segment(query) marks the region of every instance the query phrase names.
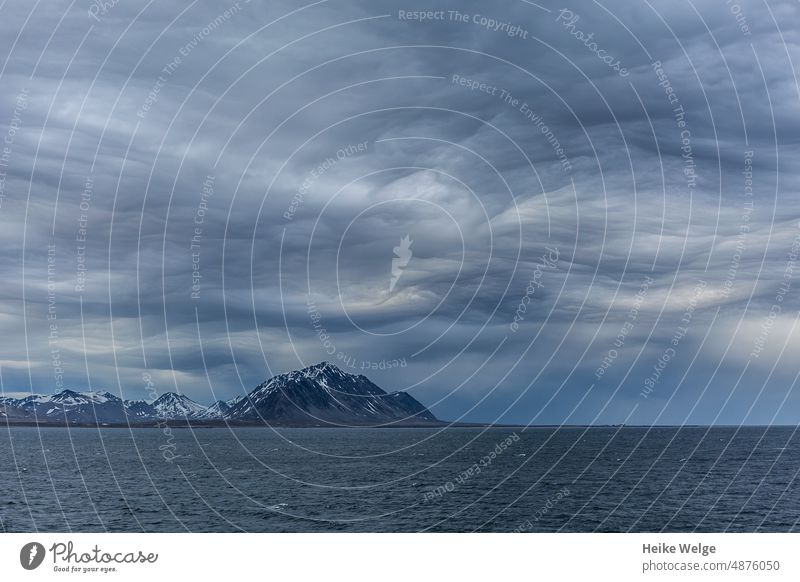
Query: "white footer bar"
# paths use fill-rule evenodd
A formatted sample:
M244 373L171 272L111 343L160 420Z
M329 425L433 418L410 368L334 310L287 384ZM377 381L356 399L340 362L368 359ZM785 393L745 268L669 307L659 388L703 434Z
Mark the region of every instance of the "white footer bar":
M323 580L327 582L372 582L452 580L573 580L612 579L616 581L637 580L799 580L797 536L790 534L338 534L0 534L0 571L4 580L133 580L200 579Z

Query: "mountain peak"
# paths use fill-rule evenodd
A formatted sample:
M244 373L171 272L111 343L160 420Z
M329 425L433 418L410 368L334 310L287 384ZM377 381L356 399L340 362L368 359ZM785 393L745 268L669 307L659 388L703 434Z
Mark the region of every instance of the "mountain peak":
M162 401L162 402L181 401L187 397L174 392L166 392L158 397L155 402Z
M289 378L296 377L303 377L312 379L323 378L329 378L333 380L341 380L353 377L355 375L347 373L331 362L323 361L318 363L290 373L277 376L281 377L285 376Z
M80 392L69 389L65 389L60 392L49 397L50 402L65 404L72 404L87 403L102 404L110 401L115 402L121 401L120 398L106 391L98 391Z
M316 371L321 372L337 372L341 374L344 372L334 364L327 361L323 361L316 364L307 367L301 370L303 372L312 372Z

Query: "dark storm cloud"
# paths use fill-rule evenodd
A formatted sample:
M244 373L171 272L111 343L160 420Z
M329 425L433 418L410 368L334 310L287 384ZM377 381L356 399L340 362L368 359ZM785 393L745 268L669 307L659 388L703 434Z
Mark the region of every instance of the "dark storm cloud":
M620 421L637 406L636 421L682 422L708 385L691 421L714 421L721 389L738 378L789 270L797 223L797 165L796 6L742 2L739 21L725 3L533 5L527 2L408 4L393 2L195 3L166 7L125 0L106 7L50 3L46 10L20 4L3 7L1 120L10 129L21 90L26 91L4 181L0 318L4 321L2 369L5 390L53 390L55 349L69 387L102 386L141 398L143 370L152 372L160 390L180 389L201 402L240 394L271 374L329 358L394 389L409 388L443 417L553 422ZM788 292L748 376L754 395L777 360L771 386L784 391L796 372L780 347L792 345L797 300ZM639 392L668 347L676 351L648 399ZM407 234L412 240L410 261L393 274L394 249ZM399 11L438 10L443 18L422 22L400 17ZM767 398L747 421L769 422L777 410ZM738 422L751 404L745 396L719 420ZM744 197L746 162L753 172L753 197ZM595 373L612 348L617 354L600 379ZM392 359L407 363L401 370L372 369ZM625 323L631 323L623 346L613 347ZM687 373L694 383L669 399ZM556 250L557 265L542 266L542 257ZM693 295L699 280L708 283L701 297ZM625 68L621 76L601 55ZM673 346L677 328L688 329ZM644 299L635 295L649 279Z

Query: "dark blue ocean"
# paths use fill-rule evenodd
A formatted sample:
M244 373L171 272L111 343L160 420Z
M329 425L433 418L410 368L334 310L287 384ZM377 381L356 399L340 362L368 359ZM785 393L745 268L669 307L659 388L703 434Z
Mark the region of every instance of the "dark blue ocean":
M0 528L5 531L288 532L548 531L609 532L642 531L790 531L800 529L800 442L795 428L685 428L371 429L209 429L27 428L0 429Z

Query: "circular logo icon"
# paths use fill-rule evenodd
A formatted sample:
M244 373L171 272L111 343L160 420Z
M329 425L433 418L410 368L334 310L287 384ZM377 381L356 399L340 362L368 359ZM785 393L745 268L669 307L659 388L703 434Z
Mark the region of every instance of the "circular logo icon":
M43 545L37 542L30 542L23 546L20 552L20 562L23 568L27 570L33 570L41 565L45 557L45 549Z

